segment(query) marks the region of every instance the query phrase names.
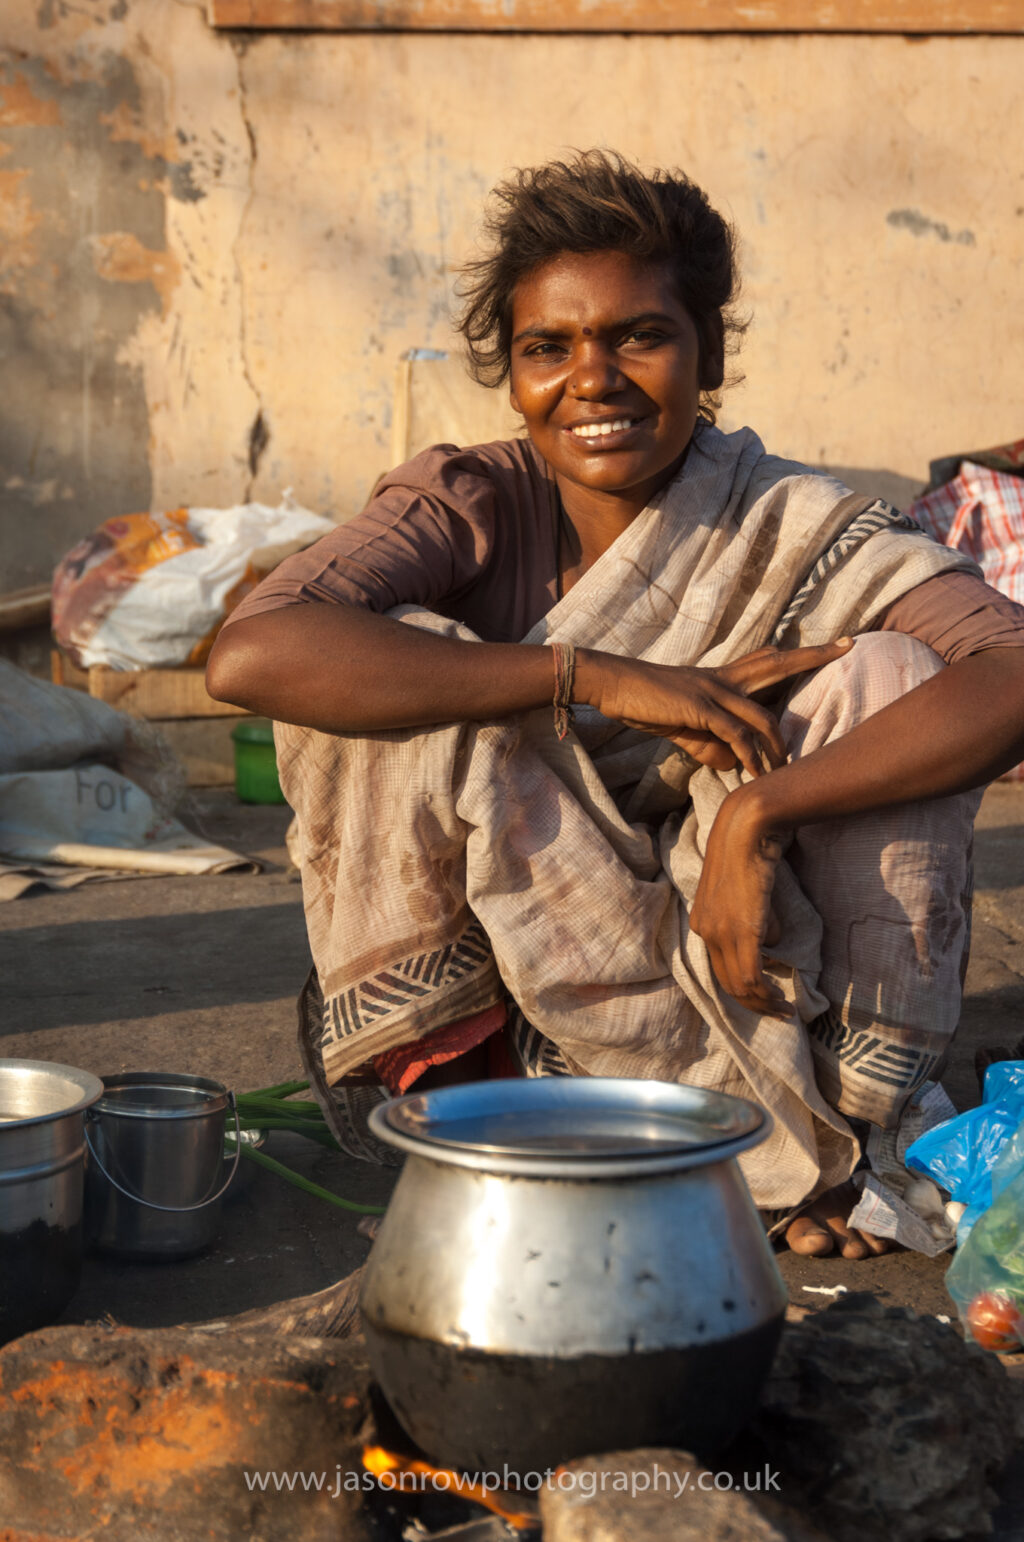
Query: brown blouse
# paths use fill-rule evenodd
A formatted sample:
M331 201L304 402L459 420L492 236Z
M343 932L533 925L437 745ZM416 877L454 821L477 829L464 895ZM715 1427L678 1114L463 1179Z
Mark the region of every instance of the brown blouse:
M286 559L235 609L227 623L284 606L312 602L359 605L381 613L399 604L417 604L464 623L486 642L518 642L557 601L559 500L549 470L528 439L497 442L465 449L436 445L385 476L362 514L336 528L311 547ZM929 579L894 602L876 623L877 629L903 632L925 642L948 663L991 647L1024 646L1024 609L971 574L956 572Z

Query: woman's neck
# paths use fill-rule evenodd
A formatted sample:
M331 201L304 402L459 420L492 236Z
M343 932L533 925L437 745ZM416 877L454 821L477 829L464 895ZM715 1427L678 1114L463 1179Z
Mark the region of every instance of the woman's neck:
M654 485L633 490L611 493L589 489L555 475L556 496L559 502L559 592L564 595L615 542L649 504L654 496L677 475L686 457L685 453Z
M610 509L606 514L596 513L590 502L573 512L574 500L570 499L568 508L562 489L555 494L559 501L558 538L559 595L566 594L636 518L639 510Z

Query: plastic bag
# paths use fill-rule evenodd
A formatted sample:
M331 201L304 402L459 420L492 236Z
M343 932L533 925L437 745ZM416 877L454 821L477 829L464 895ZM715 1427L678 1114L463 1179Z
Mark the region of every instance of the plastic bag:
M131 515L110 519L78 544L60 562L54 576L52 600L54 634L61 647L80 668L101 664L120 669L202 664L225 617L284 556L309 545L333 528L329 520L295 504L287 493L278 509L255 503L226 509L184 508L167 513Z
M985 1349L1005 1352L1024 1348L1024 1148L1024 1141L1015 1136L1016 1168L1007 1162L1000 1176L1014 1173L985 1212L981 1214L952 1261L945 1282L967 1332Z
M962 1245L980 1216L1024 1162L1024 1061L994 1062L986 1072L982 1104L925 1132L906 1150L906 1167L928 1175L955 1200L968 1206L957 1226L957 1242Z

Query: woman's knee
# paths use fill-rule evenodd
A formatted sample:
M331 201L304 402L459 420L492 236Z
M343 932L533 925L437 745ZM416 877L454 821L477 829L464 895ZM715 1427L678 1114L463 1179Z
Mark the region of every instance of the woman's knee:
M920 640L898 632L872 632L859 635L851 651L803 680L791 694L780 718L781 732L792 754L807 754L828 740L844 736L860 723L940 672L945 666L940 656Z

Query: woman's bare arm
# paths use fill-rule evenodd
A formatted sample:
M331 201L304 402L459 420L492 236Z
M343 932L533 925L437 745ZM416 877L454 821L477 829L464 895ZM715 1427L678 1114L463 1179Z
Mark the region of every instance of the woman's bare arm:
M206 680L211 696L272 718L330 732L360 732L462 721L486 721L550 704L554 693L553 657L550 647L470 642L444 637L356 607L313 603L284 607L237 621L220 635L211 654ZM590 649L578 650L575 701L589 703L626 724L673 739L702 762L724 770L741 763L754 777L786 758L775 716L748 696L838 658L850 643L844 642L786 652L765 648L721 670L656 665Z
M332 732L365 731L494 718L540 706L552 700L554 675L550 648L466 642L434 634L355 606L310 603L283 607L240 620L222 632L213 647L207 670L207 686L211 696L277 720Z
M724 989L752 1010L784 1016L789 1015L777 986L764 973L762 952L768 927L775 870L789 835L801 825L965 791L993 780L1024 757L1024 649L991 649L958 661L857 726L849 734L731 793L721 808L708 841L700 883L689 924L707 943L712 967Z

